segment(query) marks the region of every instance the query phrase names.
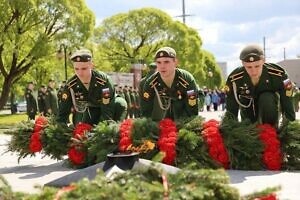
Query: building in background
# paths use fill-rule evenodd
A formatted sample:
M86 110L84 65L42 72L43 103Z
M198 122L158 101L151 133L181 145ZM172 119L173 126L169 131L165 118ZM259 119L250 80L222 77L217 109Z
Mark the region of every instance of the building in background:
M217 64L220 68L221 69L221 73L223 80L226 80L227 78L227 62L217 62Z
M286 70L288 74L290 79L295 83L296 83L297 87L300 87L300 58L296 59L286 59L282 61L278 62L279 65L286 69Z

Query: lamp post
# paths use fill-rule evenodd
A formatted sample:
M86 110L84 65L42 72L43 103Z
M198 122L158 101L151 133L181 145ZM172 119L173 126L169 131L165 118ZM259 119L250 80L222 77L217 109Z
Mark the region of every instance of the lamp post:
M67 46L65 44L61 44L59 49L57 53L57 56L60 60L63 56L64 58L64 64L65 76L65 80L67 80L67 53L66 55L67 50Z

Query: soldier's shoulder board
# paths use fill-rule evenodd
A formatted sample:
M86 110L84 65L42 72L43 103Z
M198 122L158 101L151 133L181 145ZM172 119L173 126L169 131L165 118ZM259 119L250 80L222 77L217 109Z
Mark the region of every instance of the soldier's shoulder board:
M278 65L269 63L265 63L266 67L268 71L268 74L277 76L281 77L285 74L285 70L281 67Z
M238 80L242 78L243 78L244 74L244 70L241 70L241 68L238 69L233 71L229 76L230 77L228 77L231 82Z
M147 79L145 84L149 85L151 87L149 88L154 88L154 85L155 87L158 83L158 72L156 72L156 73L152 75Z
M77 76L75 76L71 78L67 83L67 85L68 89L72 88L77 82L77 78L78 80Z

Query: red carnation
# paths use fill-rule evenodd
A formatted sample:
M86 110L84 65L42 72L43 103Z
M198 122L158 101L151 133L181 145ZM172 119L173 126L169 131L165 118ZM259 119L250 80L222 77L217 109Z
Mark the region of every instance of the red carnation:
M226 149L224 145L223 140L219 131L219 122L213 119L206 122L203 125L204 129L202 132L202 136L206 142L208 146L209 155L210 155L212 159L221 164L226 170L229 166L229 157Z
M163 161L163 163L171 165L174 161L176 157L176 149L177 135L177 131L176 124L170 119L166 118L166 119L161 120L159 124L160 132L160 136L158 142L157 140L157 145L160 150L161 151L165 153L165 155L162 161Z
M45 125L47 125L47 118L42 116L38 117L35 121L34 132L38 132L42 130Z
M68 152L68 156L71 161L75 164L78 165L82 164L84 161L85 156L85 152L81 151L78 151L75 147L71 147L69 151Z
M42 150L42 142L41 144L40 140L31 140L29 146L30 150L32 153L39 152Z
M262 160L263 162L269 170L281 170L282 156L280 149L280 142L277 137L276 129L271 126L272 125L266 124L261 124L257 127L261 129L259 136L260 139L263 143L265 148L264 149Z
M119 150L122 152L126 151L127 149L132 143L130 136L132 125L133 127L132 119L127 119L122 122L120 126L120 133Z
M92 125L85 123L78 123L73 131L73 136L78 139L78 136L84 136L84 135L86 131L90 131L92 129Z

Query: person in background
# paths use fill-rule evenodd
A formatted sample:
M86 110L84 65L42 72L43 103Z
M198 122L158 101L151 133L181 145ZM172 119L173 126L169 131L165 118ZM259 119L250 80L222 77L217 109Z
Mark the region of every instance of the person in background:
M194 77L187 71L177 68L178 61L176 57L176 51L170 47L162 47L155 54L155 62L157 66L157 72L146 79L142 91L141 106L142 116L151 118L156 121L166 118L170 118L174 120L184 117L188 117L198 115L198 88Z
M266 63L263 50L259 45L252 44L254 45L249 45L243 48L240 54L240 59L243 65L234 70L228 77L226 84L226 107L225 120L227 117L231 118L238 119L238 114L240 110L241 120L249 119L253 123L257 122L262 124L267 123L275 127L278 127L279 120L281 112L285 120L294 121L295 119L295 113L293 103L292 101L293 85L286 72L281 66L273 63Z
M57 94L55 86L55 80L51 79L50 78L46 92L45 100L46 110L46 116L52 116L50 115L56 116L58 113L58 101Z
M34 83L32 82L28 82L27 87L25 91L25 96L27 107L27 113L29 120L35 120L35 116L37 113L37 102L36 95L34 89Z
M46 90L47 90L45 85L41 85L41 86L38 92L38 105L39 113L43 116L45 115L47 111L46 110L46 102L45 104L46 98Z

